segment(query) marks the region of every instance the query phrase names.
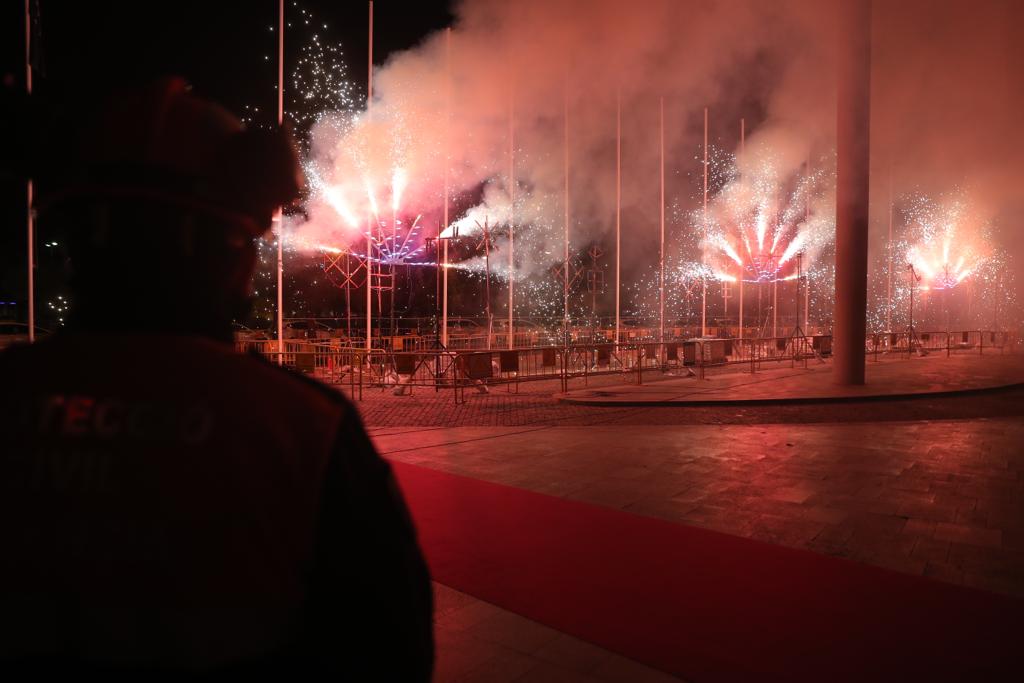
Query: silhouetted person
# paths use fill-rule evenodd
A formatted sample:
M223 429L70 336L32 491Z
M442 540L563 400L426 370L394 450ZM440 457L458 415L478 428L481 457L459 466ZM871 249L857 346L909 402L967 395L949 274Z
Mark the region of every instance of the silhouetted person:
M431 586L408 513L387 463L376 454L353 408L340 394L255 357L234 352L229 320L246 309L256 254L255 238L269 229L274 208L295 198L299 190L296 157L285 134L247 131L223 109L191 95L181 81L170 79L110 99L67 150L68 161L51 181L41 220L62 223L70 240L74 313L70 329L31 346L12 347L0 355L0 670L142 674L233 673L288 675L339 671L351 680L429 680L433 659Z

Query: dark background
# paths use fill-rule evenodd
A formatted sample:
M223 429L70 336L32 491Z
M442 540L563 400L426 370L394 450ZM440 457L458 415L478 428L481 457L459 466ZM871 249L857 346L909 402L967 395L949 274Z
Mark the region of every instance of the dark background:
M185 76L199 94L221 102L241 117L256 107L272 121L276 111L278 1L272 0L224 1L128 1L32 0L32 12L36 20L33 37L34 91L40 97L72 112L77 103L115 86L175 73ZM285 32L285 83L301 48L299 23L308 19L328 25L323 37L342 44L357 96L366 97L368 2L327 0L286 1L286 21L293 23L295 41ZM26 275L25 185L7 173L0 184L0 319L26 320ZM451 24L450 0L376 0L375 7L374 63L382 64L391 53L414 46L432 32ZM37 324L47 328L57 322L49 307L63 291L65 254L42 220L37 226ZM4 88L10 91L25 89L24 0L3 0L0 4L0 71ZM2 132L5 149L25 133L10 124Z

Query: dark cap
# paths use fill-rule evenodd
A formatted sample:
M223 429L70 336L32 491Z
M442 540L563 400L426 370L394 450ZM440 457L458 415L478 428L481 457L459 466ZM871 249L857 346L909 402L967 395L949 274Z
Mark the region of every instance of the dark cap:
M42 198L40 209L65 202L128 199L156 202L209 213L243 224L256 235L268 229L274 209L297 199L301 188L301 171L291 137L283 127L270 131L248 130L223 107L194 95L182 78L165 78L139 89L120 92L108 98L95 112L87 116L66 157L57 169L51 192Z

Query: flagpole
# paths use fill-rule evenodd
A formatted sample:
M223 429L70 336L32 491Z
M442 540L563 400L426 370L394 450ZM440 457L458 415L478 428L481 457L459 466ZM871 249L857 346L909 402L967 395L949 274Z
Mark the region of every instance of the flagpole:
M660 243L659 252L660 266L659 319L659 342L664 342L665 318L665 158L664 135L664 98L660 97L660 126Z
M372 314L373 262L372 258L373 246L373 232L374 228L373 223L372 209L368 211L367 222L366 264L366 351L372 351ZM372 102L373 82L373 0L369 0L368 39L368 80L366 105L368 121L370 117Z
M28 339L30 344L35 341L35 310L34 271L34 234L33 195L34 189L32 177L27 180L27 271ZM32 94L31 37L31 17L30 0L25 0L25 51L26 89L28 96Z
M704 145L703 154L704 158L703 165L703 214L704 230L706 234L707 226L708 190L708 108L704 107ZM702 268L702 304L701 321L702 337L707 336L706 317L707 283L707 274Z
M810 277L810 263L804 269L804 318L802 331L806 337L809 333L809 299ZM809 204L810 200L811 166L811 156L810 149L808 153L807 167L808 191L805 200L805 221L808 221L810 216L810 208Z
M277 299L277 359L279 365L283 364L284 345L283 310L283 210L279 205L274 218L277 225L277 248L276 261ZM284 68L284 0L279 0L278 60L277 115L277 122L279 127L283 125L284 106L283 99L284 82L283 78Z
M893 307L892 298L893 243L893 186L892 165L890 161L889 172L889 200L887 249L888 253L887 276L887 332L892 332L892 311Z
M445 34L445 102L444 143L444 196L443 219L445 233L449 227L449 204L450 182L449 175L450 113L450 95L451 75L450 42L451 30L449 26ZM442 290L442 308L441 341L442 346L447 350L448 344L448 251L449 239L446 238L443 243Z
M569 302L569 230L570 210L569 163L570 159L569 148L569 105L568 82L568 72L567 70L564 86L564 226L564 264L563 287L564 321L564 336L565 344L568 345L570 336Z
M741 255L739 267L739 315L738 313L739 330L738 336L741 341L744 336L744 282L745 270L743 262L743 255L744 249L741 243L740 250ZM740 154L742 159L745 153L745 119L741 117L741 150ZM745 228L741 225L740 227L741 233Z
M514 277L515 273L514 250L515 228L514 214L515 208L515 180L514 113L514 89L510 89L509 110L509 192L510 201L509 220L508 287L508 338L507 345L510 350L514 348Z
M621 323L620 303L621 295L621 177L621 91L617 91L616 110L616 230L615 234L616 246L616 272L615 307L615 344L620 343Z

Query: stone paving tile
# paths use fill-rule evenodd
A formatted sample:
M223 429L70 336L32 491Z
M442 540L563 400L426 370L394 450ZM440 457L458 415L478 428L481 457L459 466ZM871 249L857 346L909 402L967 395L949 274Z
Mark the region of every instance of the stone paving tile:
M988 529L960 524L938 523L933 535L937 540L946 540L952 542L960 542L974 546L978 546L998 548L1002 546L1001 537L1001 531L997 529Z
M796 396L826 399L873 396L895 396L932 392L957 391L1000 386L1024 382L1024 368L1019 354L958 354L950 357L890 358L880 362L868 362L866 368L867 381L864 385L846 386L830 382L832 370L831 363L811 362L806 367L778 368L755 373L733 372L703 379L690 377L640 384L633 382L599 389L574 389L559 395L559 399L566 403L615 406L625 403L649 402L662 404L759 399L778 400Z
M450 395L418 390L410 397L368 391L358 408L380 444L399 439L412 449L392 456L405 461L558 496L576 498L583 490L611 501L618 495L603 482L638 486L616 501L627 511L747 537L759 534L768 540L936 579L1024 597L1024 441L1024 389L954 397L828 405L691 408L611 408L559 405L550 396L560 389L557 380L523 384L519 395L496 390L487 395L467 393L467 403L455 407ZM633 682L678 680L587 643L563 643L564 633L545 640L527 626L518 632L498 608L439 585L446 598L437 600L438 681L576 680ZM620 377L591 378L591 386L616 384ZM936 538L940 523L949 536L960 534L960 541ZM568 441L564 430L551 428L577 427ZM532 652L522 652L538 640L545 641ZM794 531L787 536L786 524L791 518ZM959 525L982 533L955 530ZM521 430L523 434L492 438Z
M613 653L594 645L567 635L563 635L547 643L533 653L534 657L553 664L560 665L581 673L591 674L602 665L613 657Z
M829 525L833 525L841 523L847 520L851 514L849 511L828 506L821 506L816 505L805 507L802 511L803 518Z
M638 664L632 660L616 655L604 660L592 673L597 680L612 683L670 683L680 680L661 671Z
M436 648L435 683L505 683L529 681L583 681L590 683L609 681L667 683L681 680L609 651L510 612L438 583L434 583L435 607L434 625Z
M422 450L407 450L417 440L414 433L375 437L382 452L402 444L390 457L509 485L778 544L807 549L918 575L926 575L1024 596L1024 496L1017 494L1018 481L1024 481L1024 419L1000 419L877 424L682 426L556 426L527 431L460 426L428 435ZM936 466L927 443L972 443L955 461ZM1002 453L1012 476L990 477L990 468L977 466L989 451Z
M918 538L911 553L912 558L923 560L927 563L935 563L944 564L949 561L950 542L931 538L924 537Z
M683 410L677 407L619 408L562 405L551 398L561 384L556 380L544 380L521 385L520 394L507 394L499 388L486 395L468 393L465 404L455 405L450 393L418 389L412 396L393 396L388 392L366 389L362 401L355 401L367 425L379 429L419 427L552 425L599 424L659 425L664 424L738 424L897 421L966 418L985 418L1024 414L1024 389L1015 389L963 397L937 397L891 402L870 401L831 405L688 407ZM951 460L950 469L955 471L961 447L943 446L935 451L934 460L946 454ZM593 378L592 386L620 381L616 378ZM916 447L912 442L905 442L907 453ZM338 388L343 393L348 394L347 388Z

